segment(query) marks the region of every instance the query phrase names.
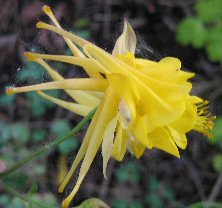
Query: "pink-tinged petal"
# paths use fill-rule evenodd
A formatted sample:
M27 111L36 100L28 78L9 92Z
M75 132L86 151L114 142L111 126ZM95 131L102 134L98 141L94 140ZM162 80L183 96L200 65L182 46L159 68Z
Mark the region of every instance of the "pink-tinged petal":
M117 40L115 44L115 46L113 50L112 55L124 54L128 52L135 53L136 45L136 36L132 28L126 18L124 21L124 27L123 32Z

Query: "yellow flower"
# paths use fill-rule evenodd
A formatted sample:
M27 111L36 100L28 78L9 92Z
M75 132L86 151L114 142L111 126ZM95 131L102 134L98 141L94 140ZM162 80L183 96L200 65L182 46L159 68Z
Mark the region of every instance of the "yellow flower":
M26 52L25 55L31 61L37 62L44 67L51 76L54 81L31 86L19 87L11 87L6 90L8 94L32 91L36 91L41 96L73 112L83 116L87 115L93 108L97 107L97 110L91 122L79 151L67 176L58 190L62 193L78 165L82 161L78 178L76 184L70 194L63 202L62 207L64 208L68 207L79 188L90 167L93 160L101 145L102 146L103 166L103 173L106 178L106 167L111 156L120 162L128 150L132 154L139 159L143 154L145 149L158 148L180 158L178 148L185 149L187 145L186 133L192 130L198 131L211 138L209 130L213 127L213 118L208 111L208 102L198 97L190 95L192 84L187 80L194 76L194 73L186 72L181 70L181 63L179 59L171 57L162 58L159 62L134 57L136 46L136 37L129 23L125 19L123 32L116 42L112 55L93 44L77 36L62 29L49 7L44 6L43 10L50 18L55 26L41 22L36 23L38 28L46 29L54 32L62 36L72 52L74 56L48 55ZM79 78L65 79L47 64L44 59L64 62L80 66L85 70L90 78ZM69 102L52 97L42 92L42 90L63 89L73 98L75 102Z

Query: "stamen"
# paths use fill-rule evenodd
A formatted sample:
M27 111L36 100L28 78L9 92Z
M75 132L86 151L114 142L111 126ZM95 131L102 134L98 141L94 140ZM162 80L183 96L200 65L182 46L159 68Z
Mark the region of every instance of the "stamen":
M200 132L207 136L208 138L212 138L214 136L208 131L211 130L213 127L213 122L216 117L211 115L211 113L209 111L209 102L206 100L201 103L199 103L195 106L197 106L197 119L194 128L195 130Z
M106 80L97 79L89 78L83 78L75 79L77 78L73 79L68 79L60 81L57 81L39 84L29 86L19 87L10 87L6 88L6 93L9 94L13 94L18 93L35 91L44 90L53 90L57 89L72 90L87 90L98 91L102 91L102 92L106 90L108 84Z

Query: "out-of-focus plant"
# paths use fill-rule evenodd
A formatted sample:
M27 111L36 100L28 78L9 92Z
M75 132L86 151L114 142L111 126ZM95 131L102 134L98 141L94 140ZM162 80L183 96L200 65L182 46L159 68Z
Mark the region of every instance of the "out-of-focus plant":
M213 158L213 166L216 172L217 171L218 173L222 173L222 133L221 129L222 125L222 117L218 117L215 121L215 125L213 129L212 128L213 139L208 141L211 143L217 145L217 147L219 147L221 151L219 153L215 154L215 156Z
M195 3L194 7L197 14L193 16L185 18L179 25L177 31L177 39L181 44L186 45L191 45L195 48L202 49L202 48L206 50L208 56L211 61L222 61L222 52L221 54L222 42L222 0L200 0Z

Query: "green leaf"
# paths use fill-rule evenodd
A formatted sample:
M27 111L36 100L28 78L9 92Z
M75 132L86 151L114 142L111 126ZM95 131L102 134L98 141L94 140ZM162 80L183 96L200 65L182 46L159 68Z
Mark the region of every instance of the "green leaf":
M197 2L195 6L195 10L196 8L198 18L199 18L203 21L207 23L214 21L222 21L222 1L220 0L201 0L197 1Z
M59 120L54 120L51 125L51 130L55 135L59 137L64 135L71 130L71 128L69 124L68 120L62 119L57 119Z
M164 194L165 198L172 202L176 201L175 194L172 188L168 186L166 186L164 192Z
M158 179L154 176L152 177L151 177L148 184L147 183L149 191L153 193L156 193L159 187L160 183Z
M139 166L136 162L130 161L132 162L129 162L125 164L115 172L115 174L117 178L117 179L120 183L124 183L128 181L129 181L135 184L139 182L140 178L141 178L139 170Z
M15 101L16 95L8 95L4 94L0 96L0 106L6 107L9 106Z
M13 123L15 124L11 124L10 128L11 130L12 138L19 141L20 142L22 142L24 144L27 142L30 136L30 130L27 124L25 123Z
M143 208L143 205L141 201L137 200L130 202L130 206L128 207L133 208Z
M61 153L65 155L67 155L71 152L76 150L78 148L79 144L78 140L76 140L78 139L74 137L74 138L68 140L60 144L58 148L60 152Z
M37 129L39 130L34 130L32 135L32 139L37 142L40 142L44 140L47 136L47 131L45 130Z
M28 194L28 198L32 197L33 195L37 193L38 189L38 185L35 183L34 183L31 188Z
M31 109L34 116L39 117L45 114L46 110L55 106L55 104L43 98L34 92L30 92L32 93L27 93L26 95L30 102ZM47 92L47 94L52 96L57 97L59 92L55 90Z
M222 130L221 132L222 126L222 117L217 117L215 121L214 122L214 127L211 132L212 132L213 138L209 140L207 140L211 143L219 143L217 144L222 145Z
M150 193L150 194L146 196L145 200L149 206L151 208L160 208L164 207L164 205L162 199L156 194L158 193Z
M112 204L112 208L127 208L128 207L128 203L126 199L118 199L114 200Z
M84 18L79 18L79 20L78 18L76 22L75 20L75 24L72 26L76 29L81 29L88 26L89 24L89 23L88 19Z
M108 208L110 207L101 200L97 198L91 198L89 199L88 199L85 201L80 205L76 207L72 207L75 208Z
M68 132L72 129L71 128L69 124L68 120L62 119L58 120L56 120L52 122L51 127L51 131L58 137L64 136ZM73 151L77 148L79 144L78 140L74 137L73 139L68 140L64 142L59 145L59 151L63 154L67 155L68 154L72 151Z
M222 46L222 26L216 26L218 27L214 27L210 29L209 30L207 40L207 48L206 46L207 53L209 57L212 61L218 61L222 60L222 54L221 50Z
M160 184L159 180L154 176L150 178L149 183L147 183L148 193L146 194L145 201L151 208L162 208L163 206L163 201L159 195L158 196L158 191Z
M196 18L187 18L181 22L177 30L176 38L181 44L186 45L190 44L194 47L196 48L200 48L204 46L205 42L206 42L207 32L202 21Z
M6 205L8 205L10 201L10 200L9 196L5 194L1 194L0 199L0 206L3 205L1 206L6 207Z
M78 30L76 31L75 29L74 33L78 36L82 38L87 39L91 36L91 34L89 30Z
M222 173L222 154L218 154L214 156L213 159L213 166L216 171L220 173Z
M6 143L11 137L11 132L10 125L2 121L0 121L0 147Z
M40 65L36 63L32 62L27 62L27 64L18 72L17 77L16 77L18 81L20 81L25 82L23 81L29 82L33 84L34 83L41 82L45 74L45 72L44 68Z
M14 200L13 198L7 206L7 208L25 208L24 202L20 199L18 198L14 198Z
M4 182L8 184L10 186L16 189L18 189L24 187L28 180L29 180L28 176L22 173L15 173L13 174L12 174L8 176L5 179L4 177Z

